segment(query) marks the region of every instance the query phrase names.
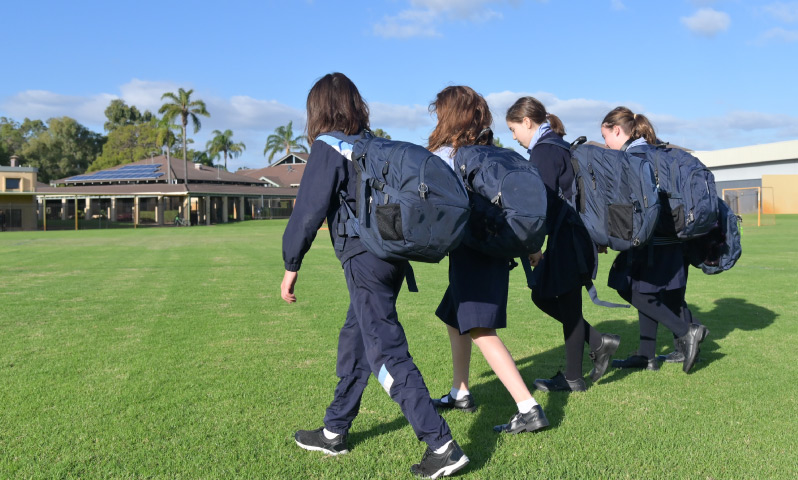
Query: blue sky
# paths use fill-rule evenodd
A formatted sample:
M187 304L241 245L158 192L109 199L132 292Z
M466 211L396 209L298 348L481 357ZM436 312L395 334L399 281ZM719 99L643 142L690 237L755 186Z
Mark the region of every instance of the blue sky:
M620 104L649 116L662 139L693 149L714 149L798 139L798 1L700 0L293 0L244 2L117 0L64 2L47 0L38 2L12 2L4 6L3 74L0 83L0 115L18 120L70 116L101 133L105 107L116 97L142 109L158 110L163 92L194 88L194 96L205 101L212 116L192 138L203 147L212 129L229 129L248 146L245 155L228 163L232 171L242 166L258 168L268 164L262 154L266 138L278 126L293 120L297 134L304 128L304 108L307 91L320 76L336 70L349 75L371 106L373 128L382 128L395 138L423 144L435 123L427 108L437 92L448 85L467 84L488 98L494 117L496 134L505 145L514 145L503 119L507 108L520 96L533 94L564 121L570 141L581 135L600 141L599 122L608 111Z

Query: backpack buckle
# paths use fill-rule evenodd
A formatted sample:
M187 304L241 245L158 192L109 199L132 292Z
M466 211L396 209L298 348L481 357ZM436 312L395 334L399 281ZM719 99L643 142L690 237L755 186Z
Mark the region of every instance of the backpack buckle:
M419 194L422 199L427 199L428 189L429 191L428 186L424 183L420 183L418 187Z

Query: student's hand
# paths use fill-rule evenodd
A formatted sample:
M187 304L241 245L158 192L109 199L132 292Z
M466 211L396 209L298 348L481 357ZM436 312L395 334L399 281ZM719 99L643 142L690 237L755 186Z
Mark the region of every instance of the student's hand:
M298 272L286 271L281 286L281 296L283 300L290 304L296 302L296 297L294 294L294 289L296 281L298 276Z
M542 257L542 250L537 252L529 255L529 261L531 266L533 267L537 266L539 262Z
M608 252L608 247L599 245L597 248L598 253L603 254L609 253Z

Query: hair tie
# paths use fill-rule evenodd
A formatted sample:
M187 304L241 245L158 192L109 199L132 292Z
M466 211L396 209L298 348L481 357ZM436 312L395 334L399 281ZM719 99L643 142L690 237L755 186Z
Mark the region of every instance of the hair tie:
M548 113L545 114L546 118L550 118L550 114Z
M490 127L486 127L480 132L476 138L476 140L477 140L491 131Z

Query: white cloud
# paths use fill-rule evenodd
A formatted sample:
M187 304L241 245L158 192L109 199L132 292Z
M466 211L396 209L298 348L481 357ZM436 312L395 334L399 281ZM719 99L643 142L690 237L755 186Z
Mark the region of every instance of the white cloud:
M798 2L791 2L787 3L781 2L774 2L763 7L763 10L771 15L778 20L788 23L798 22Z
M717 116L693 118L678 117L670 114L647 111L644 106L635 102L598 100L580 98L562 99L549 92L518 92L504 91L485 95L494 116L494 131L506 146L512 146L511 135L504 123L504 117L508 108L521 96L533 96L543 103L549 113L556 114L563 122L567 130L566 140L571 141L583 135L592 140L602 142L599 123L609 111L620 105L628 106L632 111L645 114L654 125L658 135L662 140L691 149L711 150L795 139L798 134L798 116L744 111L733 111ZM521 147L516 148L521 153L525 153Z
M611 9L619 11L624 10L627 8L626 7L622 0L611 0Z
M408 10L400 12L397 16L385 16L382 21L375 24L373 28L373 34L386 38L436 37L441 35L435 27L434 23L438 14L429 10Z
M492 3L519 3L513 0L411 0L411 9L404 10L395 15L388 15L374 25L373 33L378 36L389 38L433 37L442 36L437 28L439 24L450 21L465 21L478 23L503 18L501 13L485 6Z
M2 107L11 117L18 119L26 118L46 120L53 117L69 116L86 125L101 125L105 122L104 111L110 102L117 96L108 94L98 94L86 97L65 95L39 90L28 90L13 95L4 101Z
M763 33L759 38L756 43L763 44L773 41L787 43L798 42L798 30L789 30L779 27L775 27Z
M370 112L370 122L373 128L381 128L386 130L395 128L412 130L434 126L434 121L426 106L416 105L408 106L382 103L378 102L372 102L369 104Z
M692 32L702 36L712 37L721 32L728 30L731 22L730 17L727 13L718 11L711 8L702 8L693 15L689 17L682 17L681 22Z

